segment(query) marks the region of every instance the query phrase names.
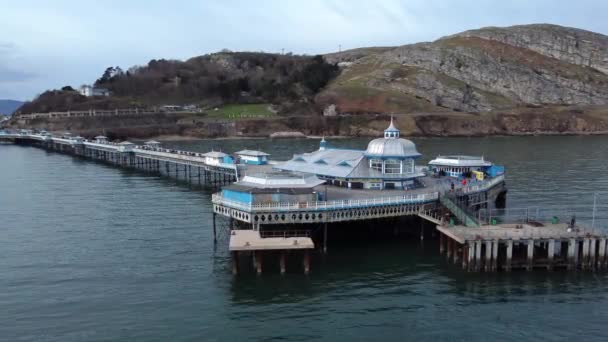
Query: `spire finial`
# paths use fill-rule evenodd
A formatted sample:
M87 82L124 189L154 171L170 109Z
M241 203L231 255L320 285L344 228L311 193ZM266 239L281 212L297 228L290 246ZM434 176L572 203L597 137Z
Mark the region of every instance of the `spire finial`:
M320 142L320 146L319 150L321 150L321 151L326 149L327 143L325 139L325 137L323 134L322 140Z
M385 135L384 133L385 138L399 138L399 130L395 127L394 122L394 117L392 113L391 115L391 119L389 127L385 130Z

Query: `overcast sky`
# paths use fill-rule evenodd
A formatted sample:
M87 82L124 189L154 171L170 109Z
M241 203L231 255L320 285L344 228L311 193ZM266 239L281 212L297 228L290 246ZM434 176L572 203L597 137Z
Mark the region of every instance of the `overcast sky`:
M47 89L94 82L107 66L120 66L124 69L134 65L142 65L154 58L183 59L224 49L275 52L283 50L298 53L313 54L337 51L339 44L344 49L366 46L400 45L422 41L430 41L459 31L487 26L504 26L541 22L571 26L608 34L608 1L604 0L449 0L361 0L259 0L253 1L225 0L107 0L101 1L35 0L0 0L0 99L28 100Z

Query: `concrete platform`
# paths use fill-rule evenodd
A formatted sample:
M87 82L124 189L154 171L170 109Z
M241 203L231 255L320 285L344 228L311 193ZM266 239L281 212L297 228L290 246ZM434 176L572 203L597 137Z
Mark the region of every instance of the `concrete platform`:
M275 237L261 238L259 231L251 230L233 230L230 237L229 248L230 251L255 251L278 250L291 250L314 249L314 244L311 238L307 237Z
M448 236L454 240L462 244L467 241L478 240L506 240L553 239L557 240L574 238L575 239L594 237L595 238L607 238L608 234L599 230L593 230L579 226L569 230L567 223L553 224L542 223L542 227L530 224L513 224L485 225L478 228L474 228L462 226L447 227L443 226L437 226L437 230Z
M509 271L517 268L531 270L535 268L543 268L550 270L557 268L592 270L606 268L608 264L608 233L598 229L592 229L580 226L569 228L568 224L536 223L531 222L526 224L513 224L485 225L477 228L461 226L450 227L444 226L436 226L440 236L440 253L446 253L447 259L462 264L463 269L471 271L495 271L500 270Z

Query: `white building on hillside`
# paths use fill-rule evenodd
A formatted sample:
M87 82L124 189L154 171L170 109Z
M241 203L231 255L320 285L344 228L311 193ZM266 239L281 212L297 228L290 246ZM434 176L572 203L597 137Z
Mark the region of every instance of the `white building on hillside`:
M104 88L98 88L88 85L84 85L80 87L79 92L81 95L89 97L96 96L110 96L110 91Z

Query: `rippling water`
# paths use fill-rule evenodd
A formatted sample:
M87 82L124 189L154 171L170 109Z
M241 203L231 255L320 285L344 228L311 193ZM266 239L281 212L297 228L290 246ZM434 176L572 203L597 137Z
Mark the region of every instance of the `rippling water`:
M315 256L310 277L295 272L282 277L272 270L260 277L248 273L235 278L231 277L226 237L214 248L210 226L210 193L172 180L123 170L33 148L6 145L0 146L0 341L115 341L152 340L156 341L329 340L500 340L520 338L526 340L607 340L608 333L604 327L608 316L608 282L605 273L517 272L510 274L467 274L442 260L434 242L394 241L331 246L328 257ZM428 159L440 153L480 154L507 165L510 206L592 205L592 194L599 190L601 224L607 224L608 180L604 173L608 163L608 137L535 137L416 139L418 150ZM316 149L317 140L230 140L174 143L167 144L204 152L212 148L230 152L245 148L263 149L278 159L290 157L292 153ZM334 145L365 147L367 139L332 140Z

